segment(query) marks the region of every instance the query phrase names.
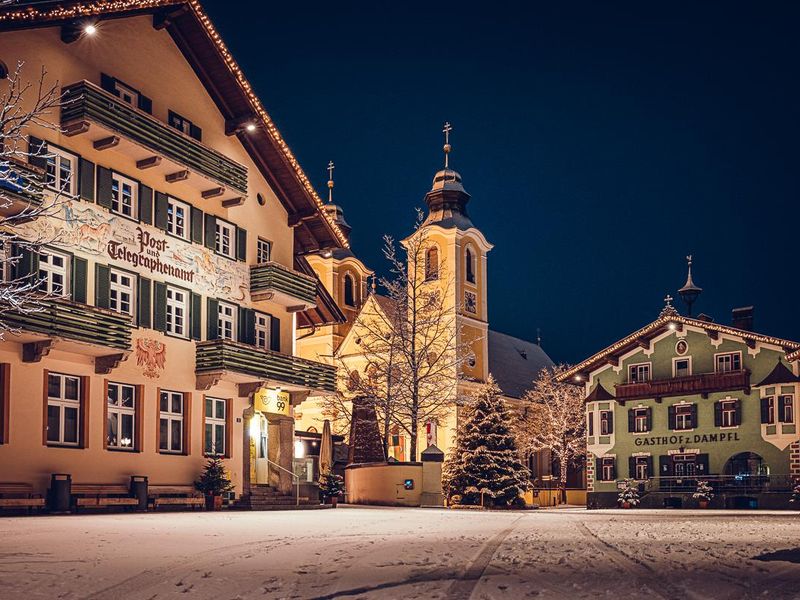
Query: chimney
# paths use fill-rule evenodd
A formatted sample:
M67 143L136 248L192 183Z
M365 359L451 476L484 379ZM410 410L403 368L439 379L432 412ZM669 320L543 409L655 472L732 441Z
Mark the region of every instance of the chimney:
M705 313L700 313L702 314L698 315L697 319L701 321L712 323L714 322L714 318L711 316Z
M732 312L732 327L739 329L749 331L753 331L753 318L754 306L748 306L746 307L734 308Z

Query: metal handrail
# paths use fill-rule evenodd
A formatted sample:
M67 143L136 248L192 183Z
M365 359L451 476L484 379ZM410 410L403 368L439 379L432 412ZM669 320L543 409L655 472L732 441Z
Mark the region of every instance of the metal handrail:
M293 477L295 481L296 495L296 506L299 506L299 488L300 478L297 474L266 458L268 465L273 465L279 469L289 474Z

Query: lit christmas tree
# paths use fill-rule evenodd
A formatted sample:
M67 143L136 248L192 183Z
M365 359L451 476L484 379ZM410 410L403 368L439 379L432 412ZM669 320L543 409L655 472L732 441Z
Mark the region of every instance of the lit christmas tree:
M521 461L511 426L511 416L500 395L500 390L491 375L488 381L476 394L459 429L456 447L444 465L443 484L447 496L450 502L471 505L484 505L507 506L518 501L519 497L530 487L528 470Z

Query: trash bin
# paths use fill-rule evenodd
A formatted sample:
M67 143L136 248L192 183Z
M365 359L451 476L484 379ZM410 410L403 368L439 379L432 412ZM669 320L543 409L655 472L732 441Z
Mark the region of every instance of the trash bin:
M49 510L53 513L60 513L64 514L70 512L71 502L71 474L52 474L49 493Z
M148 500L148 480L147 476L135 476L131 476L130 487L130 491L132 496L138 499L138 504L136 508L136 512L144 512L147 510Z

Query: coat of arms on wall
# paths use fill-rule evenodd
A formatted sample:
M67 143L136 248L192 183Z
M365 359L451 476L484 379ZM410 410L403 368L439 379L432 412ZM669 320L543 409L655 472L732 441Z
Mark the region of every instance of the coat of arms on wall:
M137 365L143 368L143 375L149 378L156 379L160 376L160 372L164 369L166 360L166 345L154 339L144 338L140 338L136 340L136 353Z

